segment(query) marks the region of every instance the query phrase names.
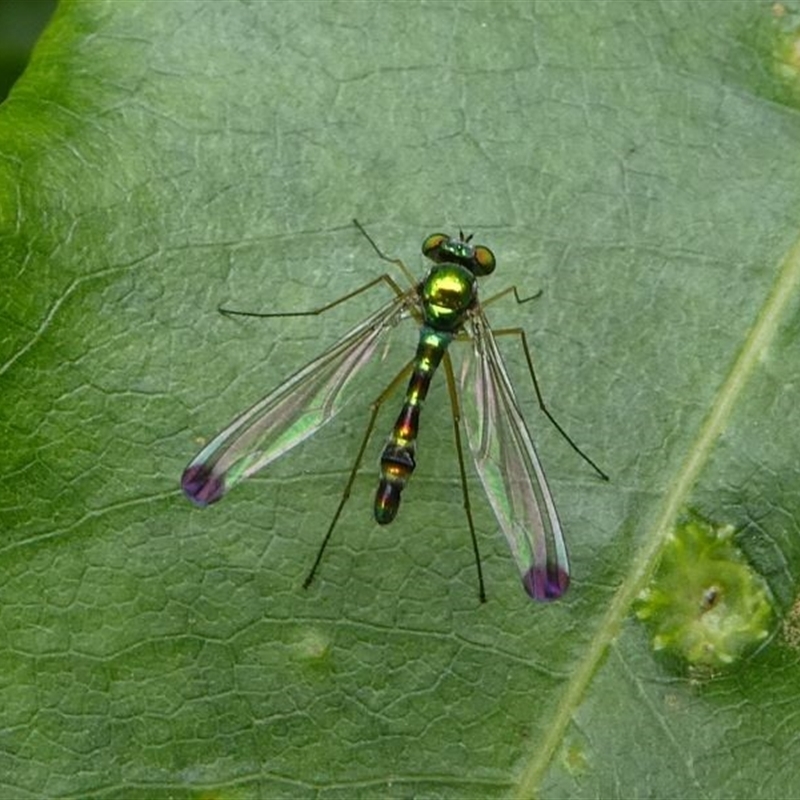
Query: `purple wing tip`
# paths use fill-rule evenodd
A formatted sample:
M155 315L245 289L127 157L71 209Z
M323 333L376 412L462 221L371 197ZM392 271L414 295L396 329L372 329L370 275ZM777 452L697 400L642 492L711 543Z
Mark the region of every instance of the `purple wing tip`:
M225 489L223 481L206 466L202 464L191 465L184 470L181 480L181 488L188 499L197 505L203 507L215 502L223 496Z
M559 599L568 589L570 580L568 572L557 565L547 565L544 567L534 566L524 575L522 580L525 590L530 597L536 600L545 602Z

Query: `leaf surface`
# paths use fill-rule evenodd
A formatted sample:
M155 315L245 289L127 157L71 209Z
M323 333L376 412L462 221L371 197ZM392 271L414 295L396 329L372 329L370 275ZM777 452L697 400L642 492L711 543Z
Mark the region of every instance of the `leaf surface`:
M63 1L23 77L0 109L0 372L3 454L0 470L1 786L6 796L177 797L788 797L797 787L796 702L800 682L791 624L798 576L798 234L800 126L792 9L752 3L296 4L291 3ZM526 329L548 406L573 437L612 477L605 485L575 456L539 411L514 338L500 337L568 535L574 582L565 600L545 607L529 602L473 472L470 485L490 601L479 605L443 381L438 379L422 414L419 465L395 524L380 529L370 521L377 455L400 401L389 401L317 580L307 592L300 587L340 496L373 400L414 347L413 328L365 380L362 398L319 435L209 509L193 509L177 489L182 468L206 440L383 300L368 292L318 317L272 321L223 319L219 304L264 311L311 309L351 291L386 269L349 221L353 216L418 275L424 236L463 228L495 251L499 269L481 288L485 299L511 283L542 298L519 307L508 297L488 307L494 326ZM688 505L737 529L737 542L768 581L785 624L761 651L723 673L698 676L656 655L631 611L676 516Z

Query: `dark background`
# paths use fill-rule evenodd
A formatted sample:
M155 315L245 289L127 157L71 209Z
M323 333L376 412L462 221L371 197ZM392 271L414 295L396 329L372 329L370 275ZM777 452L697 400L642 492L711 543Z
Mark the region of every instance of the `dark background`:
M56 0L0 0L0 103L6 98L11 88L26 66L32 48L56 8Z

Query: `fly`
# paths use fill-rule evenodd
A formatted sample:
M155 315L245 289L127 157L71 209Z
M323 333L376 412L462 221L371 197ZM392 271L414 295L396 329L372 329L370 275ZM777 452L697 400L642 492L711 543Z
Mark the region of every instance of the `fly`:
M398 267L410 285L405 290L388 272L330 303L310 312L264 313L220 309L224 314L259 317L315 316L382 284L393 296L323 352L237 418L198 453L182 473L181 486L188 499L200 507L219 501L233 486L271 463L328 424L351 399L346 389L379 348L387 332L406 319L414 319L420 329L416 354L373 401L369 420L338 505L303 586L310 586L350 493L381 407L404 380L408 379L404 402L380 458L380 476L373 507L375 520L383 526L392 522L398 513L403 492L416 466L416 446L421 410L436 370L442 366L448 389L463 498L478 576L480 601L486 601L478 543L470 505L461 430L463 423L478 475L520 571L524 590L535 600L548 601L561 597L569 586L569 562L561 526L552 495L496 340L500 336L515 336L521 343L539 406L570 446L606 481L609 477L577 446L546 407L535 374L524 330L516 327L491 330L484 307L511 293L519 304L534 298L521 298L515 286L508 287L481 304L478 298L478 279L493 273L497 262L492 251L460 233L458 239L439 232L425 238L421 252L434 264L418 283L400 259L386 257L359 222L353 222L381 259ZM453 342L472 345L457 380L449 349Z

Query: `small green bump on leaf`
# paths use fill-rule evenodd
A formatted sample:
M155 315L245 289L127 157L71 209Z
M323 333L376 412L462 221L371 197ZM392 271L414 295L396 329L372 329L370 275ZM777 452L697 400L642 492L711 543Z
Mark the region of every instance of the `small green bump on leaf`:
M637 601L636 614L651 629L653 650L663 650L680 656L694 666L722 667L731 664L769 635L773 614L771 594L765 580L752 569L733 541L734 528L729 525L716 525L693 513L688 520L679 524L670 535L650 586L641 593Z
M204 790L196 795L196 800L243 800L248 796L245 789L234 788L234 789L226 787L225 789L214 789Z
M800 98L800 10L790 4L781 2L774 2L771 8L774 25L775 36L772 49L773 68L778 77L790 87L795 98Z
M587 772L589 765L589 761L584 747L580 743L572 742L566 745L563 751L562 758L563 764L570 774L574 776L583 774Z
M790 610L784 619L782 628L784 642L790 647L795 650L800 650L800 596L795 600Z
M305 662L310 666L322 666L326 664L329 658L330 652L330 642L329 638L323 635L317 630L308 630L303 635L293 646L294 652L299 659Z

